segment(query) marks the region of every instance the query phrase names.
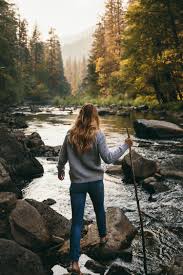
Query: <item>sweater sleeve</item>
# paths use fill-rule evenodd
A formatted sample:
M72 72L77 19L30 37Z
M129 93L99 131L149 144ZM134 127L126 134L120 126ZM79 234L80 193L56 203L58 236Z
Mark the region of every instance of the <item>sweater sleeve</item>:
M60 149L58 163L57 167L59 172L60 171L65 170L65 164L66 164L68 159L67 154L67 134L62 145Z
M128 144L126 144L120 145L112 149L109 149L106 143L106 139L104 133L100 131L98 134L98 147L99 153L103 161L108 164L113 163L119 159L125 152L129 147Z

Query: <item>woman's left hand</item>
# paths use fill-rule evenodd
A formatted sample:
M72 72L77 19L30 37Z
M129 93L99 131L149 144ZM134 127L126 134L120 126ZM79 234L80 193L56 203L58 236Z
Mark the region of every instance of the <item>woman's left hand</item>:
M65 171L63 170L61 171L59 171L58 174L58 179L62 181L63 179L64 181L65 175Z

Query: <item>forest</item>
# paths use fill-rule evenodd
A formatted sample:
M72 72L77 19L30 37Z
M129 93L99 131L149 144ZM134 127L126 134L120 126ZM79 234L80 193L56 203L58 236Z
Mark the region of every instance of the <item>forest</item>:
M11 103L16 101L20 102L29 99L43 102L51 99L58 105L64 102L73 103L82 103L89 100L100 104L101 102L122 104L129 103L136 105L144 104L155 105L170 104L181 105L183 97L183 2L178 0L130 0L126 6L122 0L106 0L104 13L97 24L93 37L93 41L88 60L84 58L80 61L68 59L64 67L62 56L61 43L58 36L52 27L49 31L49 37L47 41L42 41L38 26L36 25L30 38L27 33L28 25L25 19L21 19L15 11L14 6L9 4L6 0L0 0L0 30L1 34L0 41L0 98L1 102Z
M142 102L164 104L171 102L175 102L182 101L183 95L183 58L183 1L178 1L164 0L160 1L154 0L130 0L126 10L120 0L106 0L105 13L98 24L94 35L94 39L89 60L87 75L83 84L85 88L91 95L116 96L120 99L131 99L137 104Z
M35 27L30 38L28 35L28 25L26 19L21 19L19 15L15 13L15 7L4 0L0 0L0 81L0 102L8 104L19 102L21 103L26 99L31 100L34 102L43 102L52 99L55 95L64 96L70 94L70 85L65 76L64 71L60 41L55 29L50 28L49 33L49 37L47 41L42 41L41 34L37 25Z

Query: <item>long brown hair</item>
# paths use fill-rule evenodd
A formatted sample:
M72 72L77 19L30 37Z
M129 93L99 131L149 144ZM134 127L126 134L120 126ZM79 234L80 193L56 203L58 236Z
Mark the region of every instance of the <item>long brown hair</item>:
M78 116L73 127L71 128L69 137L69 141L74 147L78 153L84 153L88 151L91 148L96 136L96 134L99 129L99 118L98 113L96 107L92 104L87 103L89 104L82 105L84 106L81 108Z

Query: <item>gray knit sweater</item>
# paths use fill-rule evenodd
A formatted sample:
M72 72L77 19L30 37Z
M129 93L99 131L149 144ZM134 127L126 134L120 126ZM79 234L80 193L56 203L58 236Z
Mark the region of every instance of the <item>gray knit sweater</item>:
M94 141L92 148L88 152L81 154L77 154L76 150L74 150L73 146L68 142L69 130L65 138L62 146L60 150L58 164L58 171L60 172L65 169L65 165L68 160L70 168L69 175L70 173L70 179L72 183L81 183L95 181L103 179L104 170L101 165L101 157L104 162L109 164L113 163L121 157L128 148L127 144L120 145L113 149L109 149L106 143L106 139L104 134L100 129L96 136L95 143Z

